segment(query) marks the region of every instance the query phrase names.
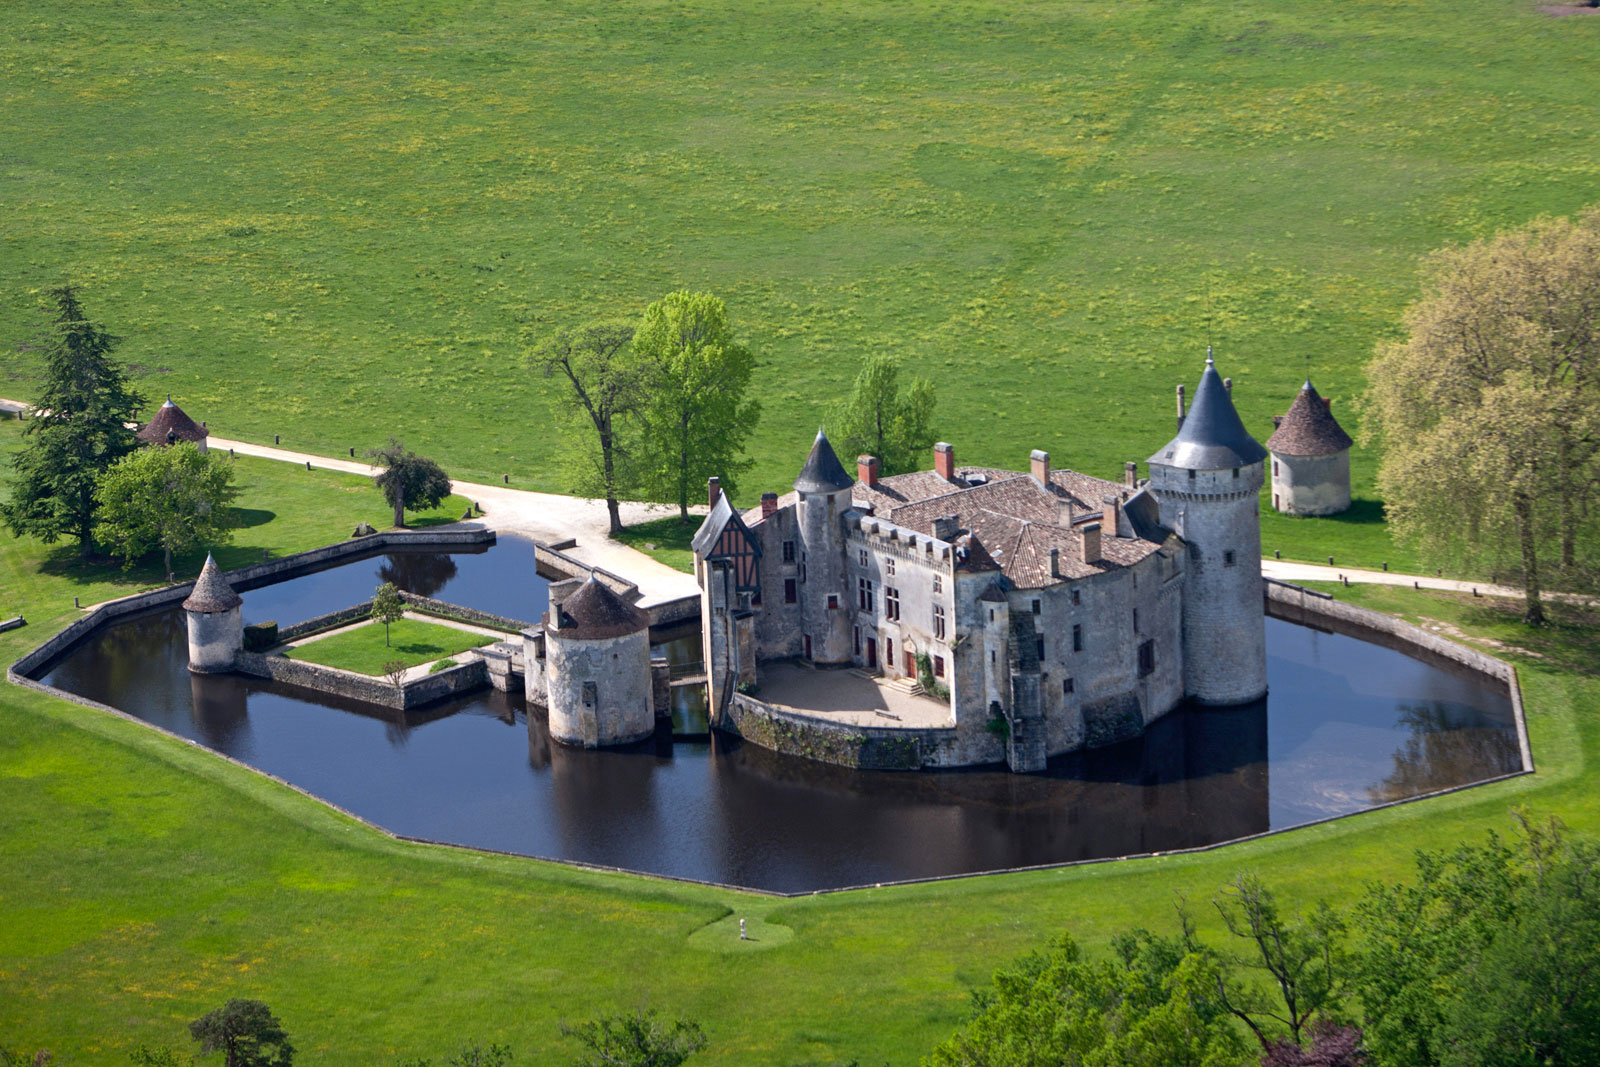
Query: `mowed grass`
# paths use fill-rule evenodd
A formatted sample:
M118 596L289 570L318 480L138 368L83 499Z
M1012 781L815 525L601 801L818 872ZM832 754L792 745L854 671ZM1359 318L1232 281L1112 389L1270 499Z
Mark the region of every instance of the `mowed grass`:
M409 667L431 662L467 650L494 643L498 638L443 625L403 617L386 628L383 624L374 622L302 644L286 651L289 658L376 676L385 674L387 663L398 661Z
M657 561L687 573L694 572L694 559L691 543L701 520L693 516L687 524L674 515L668 517L635 524L626 528L612 539L644 553Z
M1207 902L1238 869L1258 869L1294 907L1322 897L1348 904L1367 881L1407 877L1413 852L1508 831L1514 804L1558 815L1582 833L1600 829L1600 694L1592 620L1564 615L1549 631L1529 632L1515 621L1517 606L1399 589L1337 589L1335 593L1483 635L1520 668L1538 774L1210 852L788 900L392 840L275 782L143 726L14 686L0 687L0 867L0 1040L11 1047L52 1049L61 1063L123 1063L138 1042L190 1048L186 1023L234 995L266 1000L284 1020L303 1058L336 1067L452 1055L467 1041L510 1043L520 1064L565 1065L578 1051L559 1025L646 1004L701 1020L712 1037L705 1064L911 1064L968 1015L969 993L999 965L1066 928L1100 952L1114 934L1135 925L1171 930L1175 899L1187 898L1206 938L1222 938ZM277 466L285 481L254 486L241 503L275 516L253 528L254 543L280 554L342 537L368 504L327 473ZM52 571L50 550L11 539L0 544L7 582L32 624L0 637L0 656L10 661L78 613L61 609L75 592L126 589L116 571ZM754 943L737 942L737 918L747 918Z
M595 315L636 316L649 300L681 286L717 291L761 362L755 386L767 409L749 444L756 466L737 488L742 502L793 480L813 433L869 351L897 352L939 385L937 431L967 461L1023 468L1030 448L1047 448L1058 464L1113 478L1170 436L1174 384L1194 384L1210 341L1250 428L1264 439L1309 368L1352 430L1363 365L1375 343L1396 334L1422 252L1594 200L1600 170L1600 18L1546 18L1527 0L1474 0L1444 8L1424 0L1131 2L639 3L606 5L469 0L303 3L263 0L242 11L172 0L0 6L0 76L7 120L0 170L7 219L0 270L0 368L5 392L28 393L38 368L39 291L68 278L82 285L86 307L127 339L122 352L153 399L168 391L219 434L337 456L396 434L461 477L556 490L548 416L561 385L527 374L521 359L530 338ZM1354 561L1402 563L1380 523L1340 530ZM1268 537L1289 554L1323 557L1322 534L1281 528ZM1375 456L1356 451L1356 493L1371 500Z

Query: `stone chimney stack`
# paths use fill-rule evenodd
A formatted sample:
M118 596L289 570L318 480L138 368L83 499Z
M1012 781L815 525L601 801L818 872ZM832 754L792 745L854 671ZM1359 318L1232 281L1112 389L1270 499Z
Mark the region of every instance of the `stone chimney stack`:
M1114 495L1105 495L1103 499L1103 524L1110 525L1110 536L1121 536L1120 531L1122 525L1119 512L1120 506L1119 498Z
M858 460L858 469L857 480L860 484L870 487L876 487L879 479L879 460L875 457L868 455L859 455Z
M721 497L722 491L720 484L720 478L713 476L708 479L707 486L707 490L708 506L714 508Z
M561 618L560 605L583 585L585 580L581 578L571 578L550 583L548 589L550 608L548 617L552 628L559 629L561 625Z
M953 541L959 530L959 516L953 515L937 518L933 522L933 536L938 540L948 542Z
M1231 377L1223 379L1224 387L1231 401L1233 384Z
M1082 554L1084 562L1090 564L1098 563L1102 560L1101 543L1101 525L1097 523L1089 523L1080 527L1082 542Z
M1050 483L1050 458L1048 452L1036 449L1030 453L1030 472L1032 476L1041 486L1048 487Z
M1061 578L1060 565L1060 549L1052 547L1049 552L1050 566L1050 573L1052 578Z
M778 494L775 492L764 492L761 497L761 508L763 519L769 518L776 512L778 505Z
M953 446L946 442L937 442L934 447L935 472L946 481L952 482L956 481L955 468L955 459Z
M1124 467L1124 484L1129 488L1137 488L1137 463L1133 461L1126 461Z
M1074 507L1070 497L1064 496L1058 499L1059 512L1058 517L1058 525L1070 529L1074 521Z
M1185 399L1186 392L1184 384L1179 384L1176 388L1177 420L1177 427L1180 432L1186 418Z

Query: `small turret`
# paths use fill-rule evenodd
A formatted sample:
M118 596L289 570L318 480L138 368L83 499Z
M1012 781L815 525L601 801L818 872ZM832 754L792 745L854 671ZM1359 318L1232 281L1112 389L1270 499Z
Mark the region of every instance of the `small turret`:
M1353 442L1331 413L1331 400L1321 397L1308 377L1285 415L1274 419L1275 431L1265 443L1272 456L1272 499L1275 510L1291 515L1316 516L1337 514L1348 509L1351 503L1349 453Z
M226 672L234 668L236 656L243 648L242 600L227 581L209 553L189 596L181 603L186 615L189 653L189 669L196 673Z

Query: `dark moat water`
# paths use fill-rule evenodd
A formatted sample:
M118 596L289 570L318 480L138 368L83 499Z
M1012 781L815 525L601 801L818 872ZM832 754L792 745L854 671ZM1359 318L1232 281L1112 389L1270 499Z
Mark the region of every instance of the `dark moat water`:
M44 681L113 706L271 772L399 834L777 891L802 891L1191 847L1278 829L1508 772L1520 766L1512 709L1503 688L1352 639L1268 619L1269 699L1233 709L1180 708L1133 742L1053 760L1046 774L1020 777L1001 770L867 774L781 756L718 735L707 741L660 740L628 751L577 751L550 742L540 715L528 723L521 698L490 692L406 715L240 677L190 675L181 613L174 608L111 627L52 667ZM366 599L379 581L516 618L537 618L547 606L545 584L534 572L532 543L506 537L483 553L403 553L347 564L244 594L246 619L291 622ZM692 634L660 643L676 663L700 658ZM685 695L675 730L698 734L704 717Z

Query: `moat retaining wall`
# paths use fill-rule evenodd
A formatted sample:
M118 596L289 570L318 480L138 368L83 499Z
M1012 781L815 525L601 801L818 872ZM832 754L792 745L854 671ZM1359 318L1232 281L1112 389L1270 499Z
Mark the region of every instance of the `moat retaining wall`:
M733 692L717 728L774 752L862 770L916 770L930 766L959 766L956 727L930 728L873 727L828 721L775 708L750 695Z
M398 688L387 680L308 662L289 659L280 655L240 652L233 665L238 672L285 684L400 710L408 710L488 686L487 666L482 659L475 657L467 663L407 682Z

